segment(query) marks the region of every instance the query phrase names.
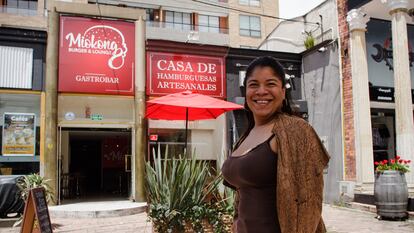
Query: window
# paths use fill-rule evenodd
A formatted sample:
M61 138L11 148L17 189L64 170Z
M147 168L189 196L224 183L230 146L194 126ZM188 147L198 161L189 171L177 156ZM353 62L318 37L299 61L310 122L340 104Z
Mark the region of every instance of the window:
M217 16L199 15L198 19L199 29L200 32L219 32L219 17Z
M36 0L0 0L0 11L2 12L14 14L23 15L36 15L37 13L37 7L38 1Z
M239 0L239 4L241 5L256 6L256 7L260 6L260 0Z
M244 36L257 37L261 37L261 33L260 18L255 16L250 16L240 15L240 22L239 20L240 26L240 35Z
M166 26L172 28L190 30L191 28L191 14L189 13L176 12L170 11L166 11L166 16L165 18Z
M2 77L0 80L0 88L13 88L30 89L32 88L33 70L33 48L27 48L4 46L0 46L0 77Z
M27 9L37 10L37 0L7 0L6 3L7 6L12 8Z
M0 141L1 145L0 150L0 175L21 175L35 173L39 172L40 132L40 94L10 94L0 93ZM10 120L12 115L21 115L36 116L33 118L28 117L26 121L23 120L22 122ZM21 155L16 154L16 151L22 152ZM32 155L33 151L35 156Z
M152 9L146 9L146 20L149 21L153 21L154 19L154 10Z
M148 140L148 146L149 150L148 157L149 160L153 160L154 152L156 157L158 154L158 149L160 149L160 155L164 157L167 153L166 149L168 149L168 155L172 157L176 157L177 156L182 155L185 149L185 130L179 129L161 129L149 128L149 135L155 135L158 137L154 140ZM187 138L191 138L191 130L188 130L187 134ZM187 146L190 150L191 140Z

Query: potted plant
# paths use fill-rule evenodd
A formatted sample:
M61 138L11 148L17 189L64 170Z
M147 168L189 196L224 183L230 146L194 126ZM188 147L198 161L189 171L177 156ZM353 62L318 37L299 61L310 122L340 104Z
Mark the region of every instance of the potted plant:
M217 186L221 181L221 175L215 175L208 161L196 160L194 156L190 158L186 158L179 156L176 158L169 158L166 151L165 156L161 156L160 149L158 149L158 155L153 154L153 164L147 161L146 168L146 179L147 201L149 205L148 215L153 224L154 232L202 232L215 230L213 232L230 232L230 227L226 227L224 215L227 213L225 203L220 197Z
M403 219L407 218L408 193L408 189L404 173L409 172L409 166L410 160L403 160L400 156L396 156L395 159L379 161L375 162L376 169L374 189L374 195L378 218L383 219Z
M312 34L312 31L305 31L307 30L304 31L305 35L304 45L306 49L308 49L312 48L315 44L315 39Z

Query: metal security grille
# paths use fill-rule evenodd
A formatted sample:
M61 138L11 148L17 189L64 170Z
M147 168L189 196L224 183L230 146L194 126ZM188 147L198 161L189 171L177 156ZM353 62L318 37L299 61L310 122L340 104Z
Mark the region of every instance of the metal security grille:
M33 53L33 49L29 48L10 47L6 46L0 46L0 88L12 88L31 89L32 87Z

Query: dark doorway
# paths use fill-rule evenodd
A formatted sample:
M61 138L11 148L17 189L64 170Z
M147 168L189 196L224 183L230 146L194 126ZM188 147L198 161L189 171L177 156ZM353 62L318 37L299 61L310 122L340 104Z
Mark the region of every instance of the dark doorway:
M101 140L86 140L74 139L70 141L71 153L71 157L70 170L73 175L76 183L78 183L75 187L75 194L80 195L84 194L85 195L97 194L100 188L101 178Z
M91 199L114 198L126 198L130 195L131 185L131 172L130 167L131 159L131 131L126 129L72 129L69 130L69 144L68 157L62 159L68 161L68 172L62 174L62 189L64 190L63 199Z
M396 155L396 142L395 119L395 113L393 109L371 109L372 136L374 162L381 162L379 161L394 159Z

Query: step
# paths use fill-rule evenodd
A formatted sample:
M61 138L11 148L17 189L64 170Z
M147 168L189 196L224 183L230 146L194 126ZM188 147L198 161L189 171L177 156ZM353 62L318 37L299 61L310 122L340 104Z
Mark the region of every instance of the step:
M54 206L49 206L49 213L52 218L93 218L116 217L121 216L132 215L140 213L145 212L147 208L147 202L134 202L127 200L117 200L115 201L86 201L75 203L71 203Z
M350 208L357 209L374 213L376 213L376 206L374 205L366 204L355 202L351 202L350 204ZM414 212L410 211L408 211L409 218L410 220L414 220Z

